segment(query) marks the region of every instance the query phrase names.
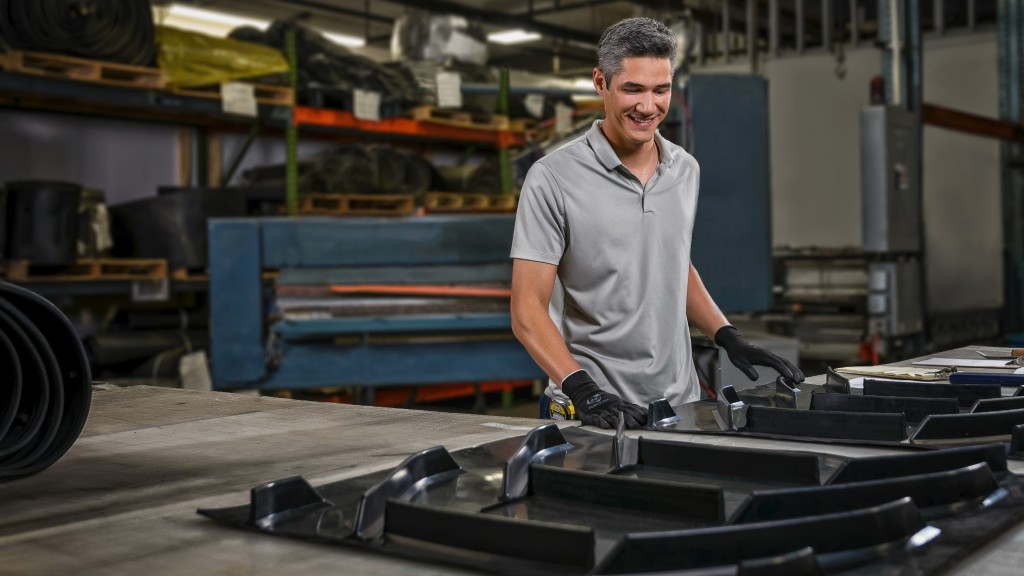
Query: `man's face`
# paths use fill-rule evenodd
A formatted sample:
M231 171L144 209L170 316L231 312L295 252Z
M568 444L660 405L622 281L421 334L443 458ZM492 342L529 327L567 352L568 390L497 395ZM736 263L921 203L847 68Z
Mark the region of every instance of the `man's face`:
M615 144L629 146L641 145L652 140L659 124L664 118L669 108L671 93L672 71L670 59L651 57L629 57L622 60L622 69L611 78L610 85L605 76L598 68L594 69L593 78L598 94L603 97L606 119L603 126L606 136Z

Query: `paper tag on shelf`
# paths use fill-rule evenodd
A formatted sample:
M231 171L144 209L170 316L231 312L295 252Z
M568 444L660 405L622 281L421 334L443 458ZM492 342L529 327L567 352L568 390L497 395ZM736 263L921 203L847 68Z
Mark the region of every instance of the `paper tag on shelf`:
M527 94L524 99L524 106L527 112L534 118L543 118L545 98L542 94Z
M210 374L206 353L205 351L201 350L196 352L183 355L180 359L179 364L179 373L181 378L182 388L191 390L212 391L212 380Z
M363 120L376 121L380 121L380 108L381 94L375 91L356 89L354 91L354 107L353 114L355 118Z
M222 108L225 113L235 114L245 116L253 117L257 116L257 103L255 97L255 90L252 84L237 82L226 82L221 85Z
M560 103L555 103L555 129L557 134L561 135L571 131L572 129L572 121L573 107Z
M154 280L137 280L132 282L131 289L131 296L132 302L166 302L169 298L169 283L167 277Z
M462 99L461 80L459 73L455 72L450 72L442 71L437 73L436 77L437 87L437 106L440 108L461 108L463 103Z

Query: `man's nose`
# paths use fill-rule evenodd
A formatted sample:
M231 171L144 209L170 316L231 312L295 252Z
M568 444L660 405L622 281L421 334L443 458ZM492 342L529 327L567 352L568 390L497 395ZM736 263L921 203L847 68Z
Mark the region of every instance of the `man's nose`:
M648 112L653 111L654 107L653 101L653 97L651 92L643 92L640 96L636 104L636 108L638 112Z

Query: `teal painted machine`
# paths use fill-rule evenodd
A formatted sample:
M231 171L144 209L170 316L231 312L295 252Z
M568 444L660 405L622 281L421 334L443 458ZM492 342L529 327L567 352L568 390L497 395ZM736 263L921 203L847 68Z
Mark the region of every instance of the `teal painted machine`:
M261 278L264 271L279 270L276 286L387 284L507 283L511 277L510 247L515 217L508 215L485 216L433 216L401 219L269 218L211 220L210 226L212 373L215 389L290 389L356 385L370 392L377 387L533 379L545 376L511 333L508 308L492 310L388 313L375 306L366 313L337 316L322 311L287 315L279 309L275 289Z

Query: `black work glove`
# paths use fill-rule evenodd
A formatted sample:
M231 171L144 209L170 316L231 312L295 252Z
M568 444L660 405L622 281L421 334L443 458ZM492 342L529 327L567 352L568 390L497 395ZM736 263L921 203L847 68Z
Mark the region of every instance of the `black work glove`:
M572 401L578 418L585 425L592 425L607 429L616 428L620 411L622 412L626 427L630 429L640 428L646 424L647 419L646 410L636 405L624 401L616 395L601 390L588 373L581 369L567 376L561 386L562 390Z
M725 349L731 362L749 378L754 381L758 378L758 374L753 365L767 366L775 370L785 378L795 383L803 382L804 378L802 372L786 359L780 357L757 346L752 345L743 338L735 327L730 325L725 325L717 331L714 337L715 343Z

